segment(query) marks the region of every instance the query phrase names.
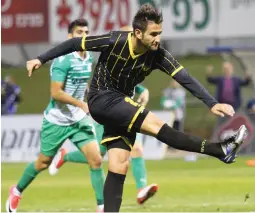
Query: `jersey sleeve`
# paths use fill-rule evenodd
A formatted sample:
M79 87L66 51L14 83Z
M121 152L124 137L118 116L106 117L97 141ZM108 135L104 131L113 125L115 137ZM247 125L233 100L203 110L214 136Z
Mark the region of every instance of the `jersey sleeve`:
M65 82L68 72L68 71L70 67L70 63L67 56L60 56L60 57L55 59L52 64L50 70L51 81L60 82Z
M135 88L135 93L140 95L142 93L146 90L146 88L140 84L138 84Z
M163 48L159 48L159 49L157 52L157 54L153 60L152 65L152 69L158 69L173 77L173 76L181 70L183 69L183 66L180 64L178 62L168 51Z
M88 51L102 52L103 51L107 48L109 47L110 43L111 33L108 34L107 34L96 36L85 36L82 38L81 45L82 49Z

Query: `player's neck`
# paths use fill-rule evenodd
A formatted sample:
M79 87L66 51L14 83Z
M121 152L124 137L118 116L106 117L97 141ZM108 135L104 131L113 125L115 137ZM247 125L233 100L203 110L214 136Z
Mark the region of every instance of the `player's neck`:
M131 39L132 41L132 48L134 53L136 54L140 54L146 52L147 49L135 38L136 37L132 35Z
M77 52L81 57L81 58L85 59L86 57L86 51L80 51L82 52Z

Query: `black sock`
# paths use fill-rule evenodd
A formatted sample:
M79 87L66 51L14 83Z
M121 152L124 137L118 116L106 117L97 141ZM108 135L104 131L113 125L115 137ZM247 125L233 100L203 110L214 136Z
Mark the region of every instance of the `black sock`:
M108 173L105 181L104 190L104 212L119 212L122 200L123 188L126 175L124 175L108 171Z
M197 137L187 135L172 128L166 124L164 124L160 130L157 136L157 139L166 144L174 148L181 150L200 153L205 154L216 157L224 157L225 155L221 147L220 143L211 143L205 140L203 140Z

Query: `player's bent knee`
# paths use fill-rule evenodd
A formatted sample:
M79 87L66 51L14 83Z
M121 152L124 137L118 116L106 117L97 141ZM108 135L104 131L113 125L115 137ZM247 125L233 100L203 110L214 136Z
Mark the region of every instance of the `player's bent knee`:
M125 175L127 173L129 165L129 161L130 151L119 147L122 147L123 140L121 143L121 140L119 140L114 142L115 144L114 148L112 144L112 146L108 146L108 169L112 172L114 172L119 174L123 174ZM118 144L119 144L119 146L115 145Z
M90 159L88 159L88 162L91 168L96 169L101 167L102 163L103 159L102 161L102 156L99 154L94 156Z
M129 165L129 160L127 159L123 161L121 161L109 159L108 165L108 169L112 172L125 175L127 173Z
M35 167L37 171L41 171L48 168L50 165L53 159L53 157L46 156L42 154L39 154L39 155L35 163Z
M142 133L153 136L155 137L158 133L162 127L165 123L165 122L160 119L154 114L151 112L149 112L145 118L142 124L140 131Z

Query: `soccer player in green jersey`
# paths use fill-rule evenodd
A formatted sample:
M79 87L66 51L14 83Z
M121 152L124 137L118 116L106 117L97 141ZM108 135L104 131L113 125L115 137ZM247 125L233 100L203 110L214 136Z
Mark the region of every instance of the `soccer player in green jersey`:
M103 211L104 198L103 197L103 189L105 177L101 167L102 159L96 137L92 118L88 114L88 108L87 103L83 101L86 87L91 74L92 62L92 58L90 53L85 51L74 52L58 58L54 60L50 70L51 82L51 97L50 102L44 112L44 117L41 130L40 139L40 153L37 160L27 165L24 172L16 185L11 187L9 197L6 203L6 212L16 212L22 193L36 177L40 172L49 167L58 150L68 138L82 153L86 158L90 167L90 172L92 184L95 191L98 206L97 211ZM74 37L82 37L88 34L88 22L84 19L78 19L69 24L68 35L70 39Z
M138 133L136 137L136 141L131 152L131 157L132 173L136 183L137 195L136 199L138 204L142 204L150 198L157 192L158 188L158 184L153 184L147 185L147 180L145 162L143 156L142 135ZM58 170L67 162L78 163L88 163L88 161L80 150L69 152L63 147L58 153L49 168L49 174L53 175L57 174ZM141 105L146 106L149 99L149 93L148 89L139 84L135 89L135 93L139 96L137 100ZM95 129L98 142L101 142L103 135L104 129L102 125L94 121ZM102 156L106 155L107 148L100 144L100 151Z

